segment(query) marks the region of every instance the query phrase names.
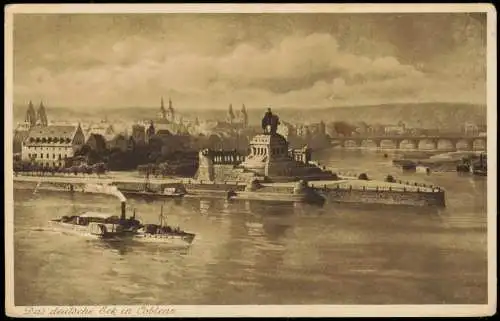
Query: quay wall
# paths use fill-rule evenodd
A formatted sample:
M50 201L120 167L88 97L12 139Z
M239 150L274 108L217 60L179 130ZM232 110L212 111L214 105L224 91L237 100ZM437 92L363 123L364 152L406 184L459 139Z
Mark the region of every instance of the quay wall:
M210 191L225 191L223 192L232 191L243 191L246 187L243 185L234 184L230 183L219 183L213 182L215 183L203 184L186 184L184 185L188 193L191 191L199 191L203 190Z
M419 206L434 206L445 207L445 192L442 190L398 190L336 187L338 188L324 187L326 188L314 187L313 189L328 200L332 202L355 203L404 205ZM224 195L229 191L234 191L242 194L241 196L260 198L261 194L276 195L280 194L284 196L293 194L293 188L277 186L263 186L256 191L251 193L247 193L243 184L236 182L197 182L185 183L179 182L178 183L150 184L149 188L158 190L168 187L181 186L185 187L187 192L193 196L213 195ZM14 179L14 189L40 190L74 192L83 192L87 182L70 181L64 182L51 181L47 179L43 181L27 180L20 180ZM135 191L142 191L144 187L144 183L122 182L111 183L122 191L130 190Z
M370 190L342 189L335 189L319 190L318 188L319 193L324 196L328 200L333 202L350 203L362 203L379 204L400 205L423 206L432 206L445 207L445 195L444 191L425 192L407 191Z
M40 190L53 191L80 192L84 192L85 183L54 182L46 181L41 182L29 181L19 181L15 180L13 185L14 189L27 190Z

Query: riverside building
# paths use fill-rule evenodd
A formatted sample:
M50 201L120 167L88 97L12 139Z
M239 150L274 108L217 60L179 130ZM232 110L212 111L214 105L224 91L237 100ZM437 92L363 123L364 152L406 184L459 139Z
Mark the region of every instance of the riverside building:
M41 165L48 167L65 167L68 159L73 157L75 153L85 142L85 136L79 123L78 125L57 125L35 126L30 129L22 144L22 159L31 163Z

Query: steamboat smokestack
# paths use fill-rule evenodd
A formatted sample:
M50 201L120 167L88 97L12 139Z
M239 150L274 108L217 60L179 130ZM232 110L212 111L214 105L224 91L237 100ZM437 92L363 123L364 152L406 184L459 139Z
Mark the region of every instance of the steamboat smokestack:
M124 202L121 202L121 220L125 220L126 218L126 202L122 201Z

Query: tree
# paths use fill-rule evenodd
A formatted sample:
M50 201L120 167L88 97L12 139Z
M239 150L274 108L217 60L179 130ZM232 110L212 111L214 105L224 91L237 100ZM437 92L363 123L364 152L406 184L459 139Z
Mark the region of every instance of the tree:
M85 144L82 147L75 152L74 156L87 156L91 150L91 147L89 145Z
M356 127L343 121L338 121L333 123L333 126L336 133L343 136L352 136L356 129Z
M358 177L359 180L368 180L368 177L366 173L361 173Z
M395 180L393 176L392 175L388 175L385 180L386 182L390 182L391 183L395 182Z

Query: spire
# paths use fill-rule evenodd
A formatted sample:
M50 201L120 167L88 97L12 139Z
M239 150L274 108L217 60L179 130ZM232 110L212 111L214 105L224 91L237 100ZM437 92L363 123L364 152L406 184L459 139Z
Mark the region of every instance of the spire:
M247 127L248 125L248 115L246 109L245 104L242 105L241 113L241 117L240 121L244 127Z
M25 118L25 122L30 124L30 126L32 126L36 125L37 120L36 117L36 113L32 102L30 99L28 106L28 107Z
M173 111L174 109L173 108L173 104L171 98L169 98L169 110Z
M47 126L48 124L47 116L46 113L45 108L43 104L43 100L42 102L41 100L39 108L37 113L38 123L43 126Z
M166 110L165 110L163 97L161 97L161 101L160 116L163 119L167 118L166 117Z
M199 126L199 118L197 117L196 116L194 124L197 126Z
M231 124L232 124L235 117L233 110L232 104L229 105L228 115L228 119Z
M150 124L146 132L147 132L148 139L152 137L155 133L155 129L154 124L152 119L150 122Z
M171 98L169 98L168 116L168 120L171 122L174 122L175 120L175 112L173 106L173 104Z

